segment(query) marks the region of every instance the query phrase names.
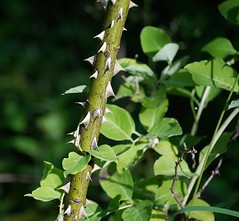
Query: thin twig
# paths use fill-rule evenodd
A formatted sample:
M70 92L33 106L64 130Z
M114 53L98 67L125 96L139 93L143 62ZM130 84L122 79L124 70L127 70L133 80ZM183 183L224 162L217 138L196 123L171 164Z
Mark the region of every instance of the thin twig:
M187 154L191 154L191 156L193 163L192 167L195 168L196 164L195 158L195 154L198 152L193 148L194 149L188 149L185 143L183 144L184 146L184 150L181 155L178 161L175 162L175 175L173 179L172 185L171 185L170 189L173 195L173 197L179 206L182 208L184 207L181 200L180 200L175 191L175 185L176 181L180 180L179 179L178 166L179 168L180 164L183 160L185 155Z
M219 170L222 164L222 159L220 159L216 168L212 171L210 176L204 184L199 190L197 194L196 195L197 198L200 198L202 193L208 185L210 182L214 177L214 176L218 174L219 175L220 175L220 171Z

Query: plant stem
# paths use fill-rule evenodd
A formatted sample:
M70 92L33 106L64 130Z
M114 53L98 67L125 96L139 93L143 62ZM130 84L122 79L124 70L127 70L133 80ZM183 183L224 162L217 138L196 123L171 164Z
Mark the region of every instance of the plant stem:
M205 89L200 103L198 109L194 122L194 123L191 130L190 134L193 136L195 135L197 131L200 118L205 105L206 100L210 92L211 88L212 87L207 86Z
M89 114L90 118L86 125L84 125L80 138L80 144L81 154L85 154L87 150L94 148L94 144L98 142L98 138L100 133L100 128L105 110L106 106L107 98L109 96L109 92L111 88L110 82L113 75L116 62L116 58L119 50L121 37L129 8L130 0L116 0L114 4L110 0L107 7L106 17L104 25L104 31L102 41L102 50L99 50L95 56L93 64L96 74L94 78L88 100L87 101L87 106L85 114ZM66 208L71 208L70 213L64 217L64 221L80 221L84 215L83 211L85 205L87 192L90 180L90 176L92 171L92 161L82 172L81 172L73 176L72 179L69 193L67 195L66 204Z

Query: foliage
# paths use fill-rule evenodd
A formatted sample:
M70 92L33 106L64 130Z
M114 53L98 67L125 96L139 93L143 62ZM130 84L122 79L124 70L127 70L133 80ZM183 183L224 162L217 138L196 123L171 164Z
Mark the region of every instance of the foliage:
M125 220L178 220L181 212L188 218L203 220L214 220L215 213L220 213L235 217L239 217L236 211L222 209L218 207L211 207L212 203L208 198L197 199L196 195L203 183L207 178L204 173L208 167L214 169L215 162L222 154L226 153L232 134L225 131L227 127L233 120L239 111L238 100L233 100L234 94L239 92L238 73L233 67L238 52L227 38L216 38L202 47L202 51L209 53L213 58L187 62L187 57L181 56L180 51L181 45L173 42L170 37L164 30L147 25L142 31L140 37L142 50L148 58L148 64L131 58L124 58L119 60L120 65L125 69L124 80L117 91L115 101L107 106L109 111L105 115L106 121L102 124L101 131L102 135L99 147L88 151L83 155L68 150L60 154L69 157L63 158L62 165L56 164L63 169L56 168L52 163L46 162L39 188L26 196L31 196L38 200L47 201L58 199L62 205L63 197L67 191L61 188L65 183L66 176L81 172L92 160L100 169L99 175L95 171L92 175L93 182L99 176L100 191L105 192L104 199L108 197L105 203L100 203L100 198L96 197L86 205L85 212L90 220L97 220L104 219L115 220L120 219ZM229 93L228 98L220 102L225 104L218 120L212 122L215 128L213 134L199 134L202 113L209 111L214 108L209 104L216 101L218 95ZM191 110L193 118L192 129L190 134L185 130L186 126L170 112L171 98L173 94L178 100L185 96L191 105ZM47 123L42 119L38 126L44 130L49 130L50 136L56 139L62 136L59 126L59 116L49 115ZM15 143L19 151L27 154L33 158L38 158L39 144L29 138L21 145L15 139ZM227 4L231 2L231 6L219 6L220 11L228 20L237 23L234 17L226 17L224 11L233 9L233 1L226 1ZM85 84L68 90L63 94L80 93L85 92ZM130 98L131 104L123 108L115 105ZM198 151L196 155L197 165L194 169L192 153L193 147ZM181 211L180 202L184 207ZM35 149L29 150L28 146ZM222 50L218 50L219 44ZM182 107L178 105L178 110Z

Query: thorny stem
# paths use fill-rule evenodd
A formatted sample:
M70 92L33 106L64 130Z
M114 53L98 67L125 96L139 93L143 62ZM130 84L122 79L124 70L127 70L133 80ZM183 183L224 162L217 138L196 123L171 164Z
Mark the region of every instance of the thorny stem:
M95 73L94 78L88 100L85 115L90 117L86 125L84 125L83 130L80 135L80 146L81 154L86 154L86 151L93 148L98 139L101 125L106 106L107 98L108 96L113 95L111 90L112 90L110 82L113 75L122 34L129 8L130 0L112 0L108 3L104 28L104 32L102 40L102 46L94 58L93 64ZM66 205L65 209L70 207L71 212L64 217L64 221L80 221L84 215L81 210L85 208L86 196L90 180L90 175L92 171L92 161L90 163L82 172L78 173L72 177L70 189L69 193L67 194Z

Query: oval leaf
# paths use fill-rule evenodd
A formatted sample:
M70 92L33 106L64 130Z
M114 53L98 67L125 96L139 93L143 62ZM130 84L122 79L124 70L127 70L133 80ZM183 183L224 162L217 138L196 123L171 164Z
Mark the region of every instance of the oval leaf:
M119 140L117 141L124 140L131 140L131 136L134 131L135 133L135 125L133 120L129 113L125 110L115 105L107 105L107 107L111 112L106 113L105 116L107 122L104 122L101 127L101 133L108 138L114 140Z
M66 175L73 174L73 175L82 171L86 166L90 160L91 159L90 155L82 156L74 152L70 152L68 156L68 158L64 158L62 162L63 167Z
M226 19L232 23L239 25L239 1L237 0L229 0L225 1L218 6L219 10L224 17Z
M216 38L212 41L205 45L202 49L202 51L207 52L213 57L216 58L222 58L222 59L228 56L229 55L235 55L237 52L234 48L230 41L227 38L219 37L217 38Z
M121 197L121 200L131 200L133 192L133 182L131 174L129 171L125 171L124 173L120 174L116 172L111 176L107 177L105 177L105 171L101 170L100 179L100 183L102 187L109 197L114 198L118 195L122 196Z
M118 161L115 153L109 145L103 145L99 146L97 150L90 150L86 151L88 152L95 157L101 160L105 161L112 162L112 161L117 163L117 161Z
M84 92L87 88L87 86L85 85L79 85L81 86L77 86L70 89L64 92L62 95L76 93L80 93Z
M181 135L182 134L182 130L177 120L173 118L165 118L161 119L150 129L148 134L147 135L148 138L152 138L159 137L157 138L169 137L177 135Z
M143 28L140 35L141 45L143 52L149 56L152 56L160 50L165 44L170 43L171 40L169 36L162 30L158 28L150 26Z
M173 60L179 48L179 45L175 43L169 43L167 44L160 49L153 58L154 63L155 62L160 61L167 61L168 63L172 63Z
M218 59L213 59L215 60L207 61L209 60L205 60L198 62L194 62L185 66L185 69L189 70L189 71L192 75L192 77L195 82L196 83L200 85L209 86L223 89L231 91L234 84L236 80L238 75L234 69L229 66L222 60ZM234 88L234 91L238 93L239 91L239 82L237 82Z
M152 209L152 202L148 200L144 200L144 201L139 202L135 205L132 206L134 207L131 207L125 210L122 215L122 219L125 221L145 221L149 220L151 215Z

